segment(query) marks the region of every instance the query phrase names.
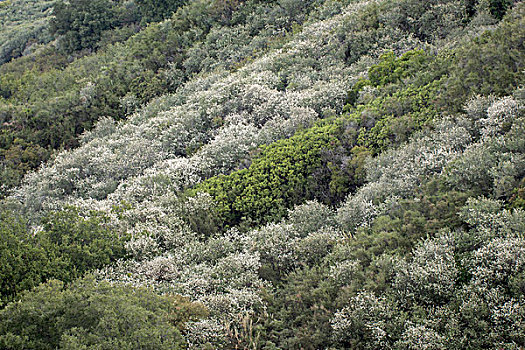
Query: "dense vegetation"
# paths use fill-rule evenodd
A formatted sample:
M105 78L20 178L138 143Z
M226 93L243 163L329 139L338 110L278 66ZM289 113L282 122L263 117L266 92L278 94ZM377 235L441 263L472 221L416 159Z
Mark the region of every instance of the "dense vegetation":
M46 29L48 24L54 1L43 1L39 0L21 1L3 0L0 4L0 18L2 18L0 25L0 64L7 62L14 58L22 56L22 54L31 52L32 46L45 43L51 41L51 37Z
M0 177L4 186L4 193L19 182L24 173L48 159L54 150L79 146L77 136L104 115L118 120L155 96L174 91L193 74L218 67L234 69L239 62L252 57L286 35L293 23L300 24L313 5L313 1L304 2L296 8L288 8L270 3L258 6L255 0L246 2L210 1L193 1L176 12L170 20L148 26L134 36L127 38L136 31L140 19L154 17L149 1L141 1L133 6L125 2L114 5L108 0L92 1L76 0L70 4L58 3L55 7L55 15L48 30L57 37L58 44L45 46L26 56L0 67L0 122L3 126L0 138ZM228 37L240 36L237 50L233 51L222 38L223 30ZM168 9L174 10L181 6L180 2L163 1ZM100 48L92 55L84 54ZM141 18L141 11L148 13Z
M126 255L124 244L129 238L106 226L108 219L103 213L91 212L87 218L80 216L79 212L73 208L68 208L64 211L52 213L42 221L43 225L42 230L35 235L32 234L27 222L20 218L7 214L1 220L1 243L0 256L2 281L0 287L2 298L2 304L15 298L21 291L28 290L49 279L59 279L65 282L70 282L82 276L85 272L102 267Z
M18 33L0 43L0 165L3 199L0 204L0 347L7 349L348 349L519 349L525 347L525 224L524 3L510 0L395 0L373 1L298 0L76 1L63 2L0 3L0 15L12 13L0 33Z
M180 297L166 295L160 296L146 289L138 289L125 286L115 286L105 282L96 282L90 278L83 278L66 288L60 281L53 280L35 289L33 293L24 295L21 303L11 304L0 312L0 343L4 349L32 348L37 349L88 349L92 348L115 349L186 349L186 343L181 333L184 329L184 323L205 316L205 311L201 305L191 303Z

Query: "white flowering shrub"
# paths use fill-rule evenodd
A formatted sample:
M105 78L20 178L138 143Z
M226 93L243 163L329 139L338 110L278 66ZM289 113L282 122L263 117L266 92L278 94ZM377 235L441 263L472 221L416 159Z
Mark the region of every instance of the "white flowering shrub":
M367 181L384 183L397 191L396 195L409 196L425 177L431 176L440 173L445 165L454 159L471 141L471 137L467 131L452 120L444 119L435 126L435 130L427 135L421 134L414 137L412 142L398 149L385 152L376 158L370 160L367 166Z
M359 274L360 267L360 263L356 260L351 260L350 259L346 260L340 261L331 266L330 271L330 278L333 279L336 284L341 287L350 284L355 277L358 272Z
M500 201L482 198L483 199L469 199L459 214L462 220L473 227L476 233L482 240L486 240L498 237L516 236L525 231L525 213L521 209L509 210L503 210L503 203Z
M509 196L525 173L525 159L523 155L525 148L522 136L524 131L523 110L522 103L510 97L506 97L495 101L487 110L486 117L480 118L476 122L481 130L482 139L468 147L462 156L445 169L446 179L450 186L463 190L472 190L482 194L489 195L499 198Z
M487 117L479 120L481 132L484 137L496 136L503 133L510 128L516 118L523 113L523 107L520 102L513 98L508 96L494 102L491 106L487 108Z
M212 347L218 349L224 348L227 343L225 327L219 320L211 318L206 318L206 319L187 323L185 334L190 349L208 349Z
M398 349L415 350L419 349L424 350L444 350L448 348L447 338L434 330L424 325L420 325L408 324L400 340L395 343L395 348Z
M59 154L54 161L53 166L45 167L39 172L31 174L26 178L26 185L15 192L15 196L24 202L27 207L33 210L39 210L44 201L56 199L61 200L65 199L69 196L83 198L104 199L107 195L115 190L120 180L132 174L136 174L143 169L152 165L158 160L166 156L158 140L148 140L138 136L126 139L105 138L97 139L85 146L72 151Z
M487 109L490 108L496 99L494 96L485 96L477 95L473 97L466 103L464 108L467 116L469 119L475 122L486 119L487 117Z
M343 346L358 346L363 349L388 349L392 348L392 339L395 339L395 330L398 330L400 320L396 310L396 306L392 304L386 299L367 292L363 292L352 298L349 302L348 306L336 312L332 320L332 326L334 338Z
M422 2L414 0L404 0L389 4L387 11L382 12L382 16L381 21L387 25L409 31L417 37L423 40L435 40L444 38L454 30L461 26L464 16L466 5L460 1L456 0L439 1L435 0Z
M285 272L293 269L296 265L294 250L296 243L300 238L299 233L295 230L293 225L287 224L270 224L260 229L252 232L248 238L248 244L252 249L260 254L262 263L270 265L273 270Z
M462 323L463 327L459 331L463 334L473 335L482 332L474 337L459 336L455 342L458 343L457 347L470 347L498 349L498 348L519 349L519 347L525 340L523 334L525 327L523 307L523 303L522 299L509 298L500 288L489 288L479 285L469 285L460 292L460 299L457 318Z
M126 250L131 254L138 260L150 258L154 256L159 253L160 248L158 242L151 236L147 234L143 234L142 236L138 237L134 237L131 241L126 243Z
M525 239L522 237L502 237L494 239L475 252L471 263L475 268L472 273L472 283L496 287L500 286L504 288L509 288L509 279L514 275L518 275L525 270Z
M334 213L330 208L323 204L316 201L307 201L306 203L297 206L292 210L289 211L288 216L288 222L293 225L295 230L303 236L308 233L312 233L324 227L334 226Z
M372 221L379 213L379 209L372 201L373 197L369 198L377 193L373 190L378 187L371 183L354 195L349 196L343 205L338 209L336 219L338 224L347 232L352 236L359 227L366 227L370 225ZM381 192L384 189L380 189Z
M299 265L314 266L319 264L326 256L330 254L336 245L342 242L344 235L339 231L329 227L320 229L317 231L310 234L296 243L294 249L294 262Z
M495 307L492 311L493 318L496 328L494 333L505 334L510 341L497 340L497 336L494 337L495 345L501 348L518 349L520 345L517 344L523 344L525 331L525 306L522 298L520 299L511 299Z
M379 293L359 292L347 301L347 306L337 311L331 319L334 334L342 346L361 348L437 349L454 348L503 348L518 349L525 340L523 333L525 322L523 307L525 273L523 227L525 217L522 210L504 210L502 202L485 199L470 199L460 213L461 218L470 226L469 230L453 232L447 229L435 237L422 240L406 258L392 257L392 278L386 277L387 288L383 287ZM352 256L351 248L342 246L333 257L337 260L330 268L330 277L338 286L347 288L361 278L361 261L347 257ZM406 321L389 331L385 331L396 322L400 317ZM395 299L395 306L389 303ZM384 255L379 260L389 257Z
M436 306L448 303L454 295L456 284L456 280L459 274L455 259L454 250L454 239L452 234L446 232L436 238L425 240L416 247L413 253L412 259L407 260L401 259L396 263L394 268L395 274L393 285L394 290L399 294L398 300L402 303L410 304L415 303L431 306Z

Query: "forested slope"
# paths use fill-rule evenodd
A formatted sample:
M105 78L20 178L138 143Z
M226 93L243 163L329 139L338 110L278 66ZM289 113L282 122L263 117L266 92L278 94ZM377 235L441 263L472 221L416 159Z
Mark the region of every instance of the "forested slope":
M0 244L0 348L65 349L242 349L474 349L518 349L525 346L525 225L524 6L521 1L430 1L400 0L370 1L196 1L169 3L172 16L148 12L147 2L137 2L136 26L114 26L110 30L123 36L93 49L64 47L65 34L58 33L56 47L48 46L0 66L4 115L3 146L5 200L1 201ZM29 155L15 162L8 153L43 148L38 160L52 158L17 184L22 173L39 164ZM47 65L46 56L63 57ZM55 139L63 127L71 132ZM48 88L58 80L63 88ZM28 123L28 115L43 126Z
M245 60L256 56L273 45L278 45L292 29L292 23L299 28L315 4L314 0L282 6L273 2L190 1L185 7L182 1L163 1L169 9L159 14L170 19L146 26L147 20L151 20L151 3L145 0L135 3L101 0L93 1L77 0L68 5L59 6L46 32L57 39L52 43L0 67L0 115L2 124L1 145L1 174L4 193L17 184L25 173L50 157L54 150L78 147L78 136L102 116L120 120L154 97L174 91L193 74L220 68L233 70ZM172 17L170 10L176 10Z

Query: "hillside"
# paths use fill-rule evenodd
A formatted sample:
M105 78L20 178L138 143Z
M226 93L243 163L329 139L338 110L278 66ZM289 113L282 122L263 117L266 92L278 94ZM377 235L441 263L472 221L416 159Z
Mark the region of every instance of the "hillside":
M31 27L35 34L0 63L1 173L3 198L0 204L0 349L26 349L517 349L525 347L525 160L524 71L525 6L521 1L313 0L254 0L136 1L85 2L55 3L51 12L36 12L44 2L14 2L21 24L0 26L0 33L25 33ZM80 10L98 14L78 26L65 20ZM19 35L10 34L2 47L13 47ZM0 3L0 15L15 10L10 3Z

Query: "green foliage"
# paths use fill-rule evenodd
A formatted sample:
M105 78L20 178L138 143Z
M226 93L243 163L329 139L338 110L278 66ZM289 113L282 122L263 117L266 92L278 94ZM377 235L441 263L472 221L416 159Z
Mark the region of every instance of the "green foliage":
M339 288L327 278L328 269L321 267L299 269L290 273L279 287L276 293L266 295L268 306L268 312L272 317L264 320L265 334L262 343L269 349L315 349L326 348L331 345L331 329L329 321L332 316L331 310L335 309L337 304L336 299Z
M47 28L53 5L55 0L39 0L17 1L8 0L0 2L0 17L2 20L0 24L0 65L31 51L40 44L44 44L52 40L52 36L48 33Z
M424 50L412 50L405 53L398 58L395 55L393 51L389 51L389 52L380 56L380 62L369 69L369 79L371 84L377 87L386 85L390 83L395 83L409 76L419 73L426 67L428 62L431 58Z
M62 256L69 266L69 272L72 276L81 275L87 271L105 266L111 262L121 257L125 256L125 250L123 244L128 238L112 230L108 223L108 219L104 214L93 211L88 214L89 216L84 218L76 208L70 208L59 212L54 213L43 219L43 233L52 245L57 248L57 255Z
M278 141L262 149L261 154L255 159L249 168L234 172L230 175L214 177L198 185L190 193L206 192L211 195L216 204L215 212L223 226L219 230L242 223L251 226L260 224L283 216L290 207L301 202L306 199L315 199L318 192L329 192L329 187L318 182L315 176L316 171L322 167L322 153L335 148L342 144L338 139L343 139L342 119L322 124L295 135L289 139ZM338 191L334 186L333 190Z
M0 347L4 349L33 349L38 350L53 349L186 349L186 342L181 334L186 322L197 319L207 314L201 305L191 303L182 297L168 296L159 296L147 289L99 282L87 278L77 281L67 288L59 281L53 280L40 286L33 291L24 294L20 302L10 304L0 312Z
M513 2L512 0L490 0L489 2L489 6L490 12L495 19L501 20L504 16L509 8L512 6Z
M371 84L370 80L362 78L360 78L347 93L347 97L345 101L346 103L345 109L348 110L352 107L355 107L357 100L358 100L360 91L362 91L364 87L371 85Z
M446 107L451 112L459 111L469 98L476 95L491 95L502 96L510 94L518 84L522 83L524 79L525 47L522 39L525 34L525 21L523 16L524 4L519 2L514 10L504 19L499 27L493 31L487 31L475 38L470 42L458 48L454 55L454 59L450 69L449 78L443 82L444 91L440 95L440 108Z
M9 146L4 149L0 149L0 159L4 159L0 169L0 183L2 184L0 188L0 193L7 192L9 188L13 187L18 184L19 179L28 171L39 166L41 162L49 157L49 151L38 145L33 144L19 138L12 140L7 133L1 133L0 138L3 138L0 144L9 144Z
M367 149L374 155L391 147L407 141L413 133L429 125L439 113L434 103L439 93L441 79L446 73L441 62L444 58L431 55L422 50L411 50L397 58L392 51L382 55L378 64L371 66L368 72L368 79L359 79L349 92L344 110L348 113L347 118L357 121L359 130L358 145ZM370 97L366 91L367 87L372 87Z
M61 43L62 47L68 52L72 52L87 48L94 48L95 44L99 41L102 33L107 30L113 28L115 19L112 9L113 5L110 0L96 0L92 1L84 0L73 0L67 3L59 2L54 6L54 17L50 23L50 33L62 36Z
M181 6L187 1L184 0L137 0L137 2L143 21L148 22L157 22L169 17Z
M510 199L509 198L509 203L512 208L520 208L524 210L525 210L525 176L520 182L518 186L514 190Z
M50 264L48 246L39 244L38 239L28 232L27 224L19 218L3 213L1 217L0 226L0 273L1 305L3 306L5 302L12 300L19 293L24 290L28 290L33 288L42 282L46 267Z
M8 213L2 214L0 225L0 261L1 299L2 303L16 299L21 291L28 290L49 279L58 279L65 282L70 282L91 270L98 269L126 255L124 244L128 237L115 232L107 225L107 218L104 214L93 211L85 218L74 207L58 212L49 214L44 220L42 230L36 233L31 232L29 225L20 218Z
M431 83L421 87L409 86L395 92L391 95L376 99L367 105L358 107L361 112L361 120L360 124L363 125L358 140L358 144L369 148L373 154L377 154L393 146L401 144L409 140L410 136L415 132L422 129L430 124L438 114L433 102L435 98L437 89L437 83ZM366 127L369 125L374 125L371 127Z

